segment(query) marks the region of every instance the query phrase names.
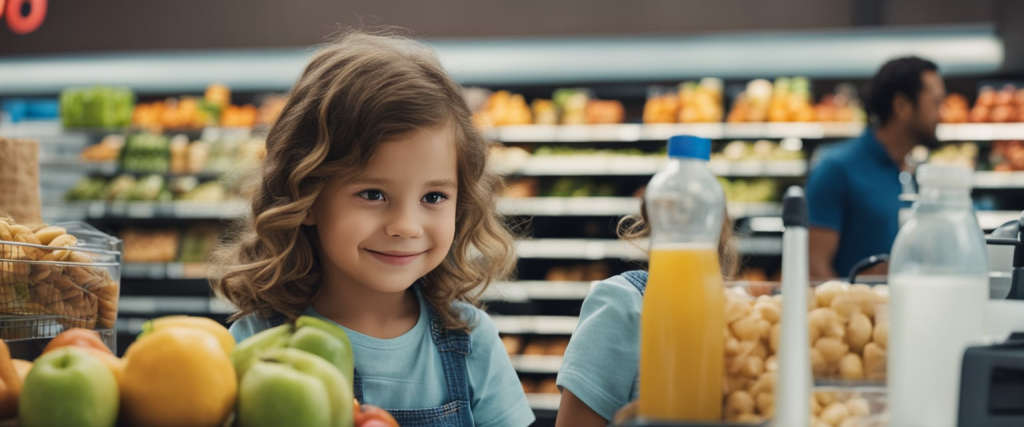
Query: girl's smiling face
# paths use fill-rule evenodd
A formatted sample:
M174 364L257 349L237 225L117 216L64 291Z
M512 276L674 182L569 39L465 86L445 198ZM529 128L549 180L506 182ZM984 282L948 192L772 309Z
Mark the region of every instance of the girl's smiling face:
M362 286L372 291L388 293L401 292L435 268L445 259L454 240L458 182L456 144L452 130L447 126L438 126L414 131L381 144L362 171L355 177L337 177L324 186L304 224L316 225L323 273L333 282Z

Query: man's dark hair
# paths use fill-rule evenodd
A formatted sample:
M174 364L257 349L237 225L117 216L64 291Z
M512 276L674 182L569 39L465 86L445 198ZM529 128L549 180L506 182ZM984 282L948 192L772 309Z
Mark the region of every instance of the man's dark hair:
M893 115L893 101L899 95L905 95L913 104L917 104L919 95L922 89L922 73L926 71L939 71L936 63L917 57L911 56L891 60L881 67L871 81L866 103L866 111L869 117L876 120L878 125L886 124Z

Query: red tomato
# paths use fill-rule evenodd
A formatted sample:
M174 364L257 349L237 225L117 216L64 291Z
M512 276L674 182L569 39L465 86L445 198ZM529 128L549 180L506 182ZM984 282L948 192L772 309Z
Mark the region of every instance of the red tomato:
M355 414L355 427L399 427L399 425L395 419L386 411L378 407L365 404L361 406L362 411Z

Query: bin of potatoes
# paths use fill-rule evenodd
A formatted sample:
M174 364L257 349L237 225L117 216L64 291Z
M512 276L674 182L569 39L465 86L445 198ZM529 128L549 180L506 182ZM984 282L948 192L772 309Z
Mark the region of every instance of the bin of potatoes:
M888 286L882 285L848 284L832 281L813 288L808 298L808 331L811 369L816 382L839 386L874 387L881 390L886 377L886 352L888 333ZM727 421L760 422L773 416L775 383L778 369L777 355L781 329L782 295L771 295L779 288L735 285L726 289L725 320L727 325L724 331L726 380L724 387L724 416ZM812 427L838 427L859 426L880 410L877 396L872 397L871 405L863 393L819 391L811 399Z

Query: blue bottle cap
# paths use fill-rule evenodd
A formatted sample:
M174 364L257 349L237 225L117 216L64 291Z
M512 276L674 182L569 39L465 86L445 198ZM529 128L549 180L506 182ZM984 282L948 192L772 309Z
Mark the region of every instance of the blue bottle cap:
M711 145L711 140L695 136L687 135L677 135L671 137L668 142L668 155L672 158L689 158L707 161L710 159Z

